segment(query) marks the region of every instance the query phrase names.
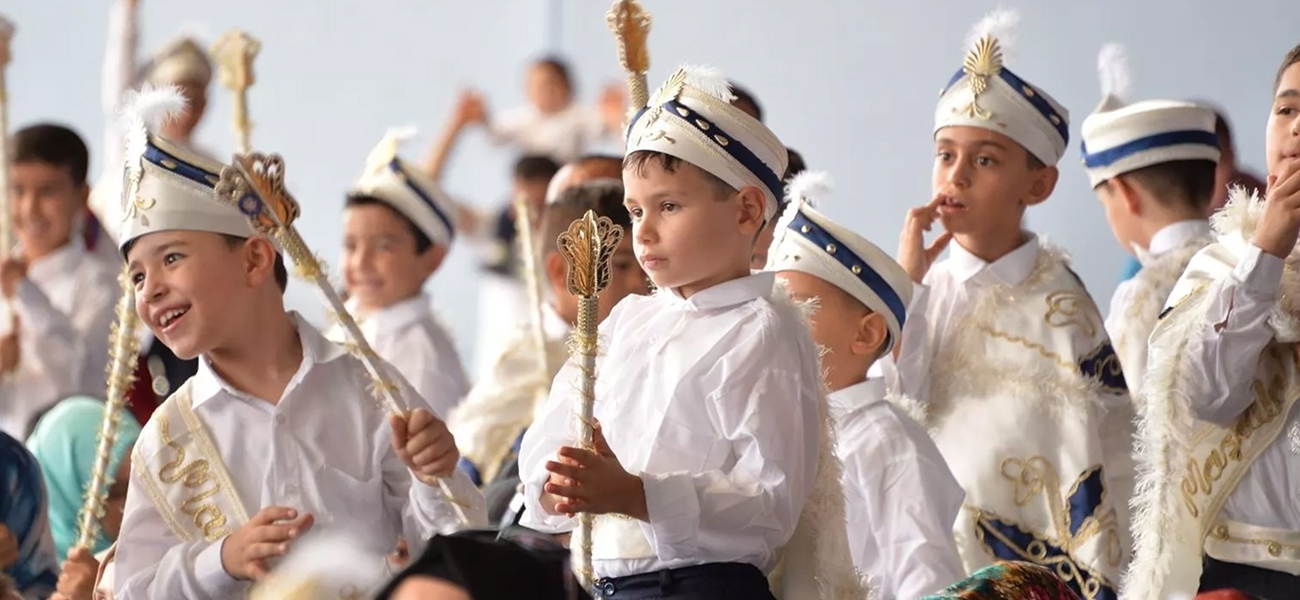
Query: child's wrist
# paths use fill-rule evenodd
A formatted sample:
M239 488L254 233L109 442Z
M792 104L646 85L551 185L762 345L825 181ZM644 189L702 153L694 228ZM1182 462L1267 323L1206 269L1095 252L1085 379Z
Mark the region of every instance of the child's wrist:
M645 522L649 522L648 506L644 487L644 483L641 477L629 473L628 475L625 499L625 510L621 512L625 515Z

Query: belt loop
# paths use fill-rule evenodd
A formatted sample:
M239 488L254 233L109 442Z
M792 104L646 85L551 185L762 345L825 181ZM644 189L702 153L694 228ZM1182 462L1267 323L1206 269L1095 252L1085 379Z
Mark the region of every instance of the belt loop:
M664 594L672 592L674 587L674 578L671 569L664 569L659 572L659 577L660 593L664 593Z

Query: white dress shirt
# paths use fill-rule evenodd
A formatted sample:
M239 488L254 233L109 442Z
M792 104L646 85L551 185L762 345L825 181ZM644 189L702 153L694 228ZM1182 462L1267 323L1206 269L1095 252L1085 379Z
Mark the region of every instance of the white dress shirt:
M451 336L437 316L429 296L422 293L365 316L357 312L360 329L377 354L395 368L429 404L440 418L445 419L469 392L469 381ZM335 342L343 341L341 329L335 328L328 337Z
M599 112L589 107L572 104L554 115L545 116L530 104L507 111L491 121L489 125L490 134L495 143L516 145L523 153L545 155L562 164L578 158L588 147L601 140L606 133Z
M616 577L709 563L744 562L769 573L792 536L812 489L818 463L820 382L818 350L794 305L774 285L773 273L760 273L712 286L686 299L664 289L651 296L627 296L602 324L594 413L623 467L643 480L649 523L615 516L599 520L593 530L593 565L596 577ZM564 445L575 446L578 368L571 360L557 375L548 400L524 438L520 458L521 480L526 484L523 525L547 532L570 531L577 520L545 513L539 498L548 474L543 465Z
M935 443L920 425L885 400L885 385L883 380L871 379L830 394L830 407L837 426L837 453L843 462L847 524L854 564L862 574L868 575L881 600L912 600L940 590L966 577L953 540L953 528L966 494L948 468Z
M211 438L249 518L267 506L285 506L316 517L312 532L323 531L347 535L362 549L382 555L394 549L399 533L409 541L412 555L418 556L427 537L459 528L458 516L438 488L414 482L408 469L392 449L388 416L367 391L372 383L361 362L325 338L296 314L291 312L302 341L303 361L278 402L272 403L235 390L202 359L198 373L187 382L194 412ZM225 540L182 543L172 532L151 502L136 466L132 472L116 559L116 600L157 599L222 599L245 596L249 585L230 577L222 567L221 548ZM468 503L466 514L479 525L487 521L482 497L465 475L457 471L448 481L457 498ZM140 443L148 443L160 436L154 419L142 430ZM395 380L404 396L413 392L403 378Z
M29 265L26 276L17 284L12 304L0 302L0 335L9 334L11 323L9 305L17 313L20 332L20 349L18 371L0 377L0 429L22 442L33 417L66 396L84 394L103 397L106 387L105 366L108 360L108 342L116 304L121 292L117 280L117 267L87 252L83 242L75 236L69 244Z
M1251 389L1261 352L1273 337L1273 330L1267 323L1271 310L1279 300L1284 261L1252 245L1229 276L1215 281L1207 292L1210 298L1207 316L1200 336L1193 336L1186 350L1193 358L1186 369L1188 395L1197 419L1230 427L1257 398ZM1248 468L1236 488L1228 497L1221 513L1224 519L1267 528L1300 531L1300 403L1295 403L1281 433Z

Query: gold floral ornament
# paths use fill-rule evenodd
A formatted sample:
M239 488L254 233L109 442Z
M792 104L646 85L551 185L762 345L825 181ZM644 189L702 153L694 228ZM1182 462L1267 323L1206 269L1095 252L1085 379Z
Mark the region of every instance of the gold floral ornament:
M638 145L646 136L653 140L663 138L672 142L675 141L667 136L662 128L651 131L663 112L663 105L668 102L677 99L685 88L688 74L685 69L678 69L655 93L648 103L648 109L641 119L641 137L636 141Z
M645 106L649 98L649 93L646 78L650 62L647 44L651 21L649 13L644 10L636 0L617 0L606 15L607 24L616 37L620 63L627 76L630 106L635 110Z
M238 151L242 153L250 152L250 138L251 123L248 117L247 100L247 91L254 83L253 61L260 51L261 43L243 31L232 30L219 39L211 49L212 56L218 62L220 81L233 94L233 127L237 142Z
M963 112L972 117L987 120L991 119L993 114L979 106L979 97L990 88L991 79L998 76L1003 68L1003 56L998 40L990 35L984 35L976 43L964 59L963 71L969 78L969 83L972 94L971 102L963 109L953 109L958 113Z

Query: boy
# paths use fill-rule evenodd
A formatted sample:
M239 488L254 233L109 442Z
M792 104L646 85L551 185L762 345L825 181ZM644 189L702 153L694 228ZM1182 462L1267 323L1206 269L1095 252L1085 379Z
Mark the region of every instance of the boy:
M629 127L624 182L636 257L660 291L650 297L626 296L602 324L595 411L600 426L595 453L573 447L576 367L571 361L557 376L549 398L524 436L519 462L526 502L522 525L552 534L573 530L578 511L596 514L592 550L595 587L601 598L639 598L653 592L660 598L694 598L726 592L741 598L772 598L765 574L773 568L800 521L803 508L816 488L842 504L837 478L827 482L818 469L823 429L818 355L797 307L776 287L772 273L750 274L749 261L755 237L774 214L787 161L784 146L767 128L728 103L732 96L725 79L708 69L683 67L658 91ZM830 541L843 530L842 522L822 531ZM844 580L824 579L833 589Z
M1294 300L1298 287L1293 263L1300 220L1300 45L1288 52L1275 79L1275 93L1266 131L1268 186L1264 201L1239 189L1214 219L1217 242L1198 252L1170 296L1170 307L1151 337L1147 392L1147 430L1161 434L1145 441L1140 459L1145 476L1137 499L1139 535L1135 561L1127 583L1127 597L1144 600L1194 594L1199 589L1235 588L1261 598L1293 597L1300 584L1300 511L1294 497L1300 481L1296 458L1300 451L1300 384L1296 364L1300 325Z
M115 266L88 252L78 232L85 215L89 187L87 183L88 151L82 139L69 128L52 124L38 124L17 131L10 140L12 151L9 166L10 201L9 208L18 247L0 252L0 352L0 431L23 441L35 416L65 396L77 394L104 395L105 386L104 366L108 359L108 338L117 291Z
M366 170L348 193L344 215L343 273L349 308L375 352L394 366L443 419L468 394L469 382L451 337L434 313L432 301L421 289L445 260L456 231L454 205L434 183L395 154L401 140L395 132L388 134L369 155ZM346 340L341 327L334 328L328 337L337 343Z
M860 572L871 577L880 599L911 600L940 590L965 576L953 542L953 526L965 495L926 431L887 400L883 379L867 379L867 371L879 357L887 354L899 336L913 288L906 272L883 251L809 207L817 190L828 187L823 173L805 172L790 183L790 204L770 253L772 260L768 266L796 299L816 303L812 319L813 337L823 350L822 363L830 392L830 408L836 424L837 452L845 467L844 484L848 529L853 559Z
M121 251L126 260L140 318L159 339L185 358L201 356L199 371L158 408L134 447L128 496L115 560L117 600L240 597L314 527L355 537L359 546L380 556L393 548L400 533L414 543L457 526L455 512L438 488L411 479L453 473L458 454L446 427L426 408L415 408L407 419L388 419L367 391L373 385L366 371L343 347L330 343L298 314L284 311L282 295L288 276L272 242L252 230L244 214L216 194L213 185L222 166L199 158L141 130L126 134L144 145L126 180L138 181L124 195ZM456 474L448 482L474 522L483 522L481 496L465 476ZM414 407L421 401L402 377L391 380Z
M1213 110L1186 102L1154 100L1128 104L1119 83L1129 79L1121 47L1107 44L1100 54L1104 100L1082 124L1082 162L1120 246L1132 251L1143 264L1137 275L1119 285L1112 299L1105 326L1121 362L1131 394L1138 395L1146 369L1147 342L1170 292L1194 254L1212 241L1205 213L1214 191L1219 150Z
M900 241L899 260L917 286L897 357L903 392L926 405L925 424L968 496L956 528L957 546L969 573L1000 560L1025 560L1053 566L1076 592L1091 598L1112 598L1129 550L1127 501L1132 489L1132 413L1124 378L1094 303L1062 255L1022 228L1024 209L1048 199L1058 178L1056 167L1068 140L1067 113L1052 99L1001 64L1005 29L1017 16L998 11L976 27L974 47L941 96L936 112L932 202L910 211ZM937 219L947 231L927 248L922 237ZM945 246L955 239L951 260L930 266Z
M519 439L530 424L556 373L567 359L567 342L578 315L578 301L567 289L568 266L554 242L573 222L590 210L626 229L631 229L631 221L623 202L623 187L620 181L600 180L579 184L562 193L549 205L542 219L540 253L545 286L542 315L547 371L541 374L533 332L522 329L498 360L489 375L478 382L463 405L451 415L448 424L463 454L462 466L478 484L486 485L502 477L518 483L516 457ZM625 238L612 256L610 286L600 295L599 318L603 319L621 299L630 294L647 294L645 275L637 263L630 238ZM508 501L514 494L513 485L506 485L499 499L489 490L489 519L495 519L505 511L503 506L493 506L493 499Z

